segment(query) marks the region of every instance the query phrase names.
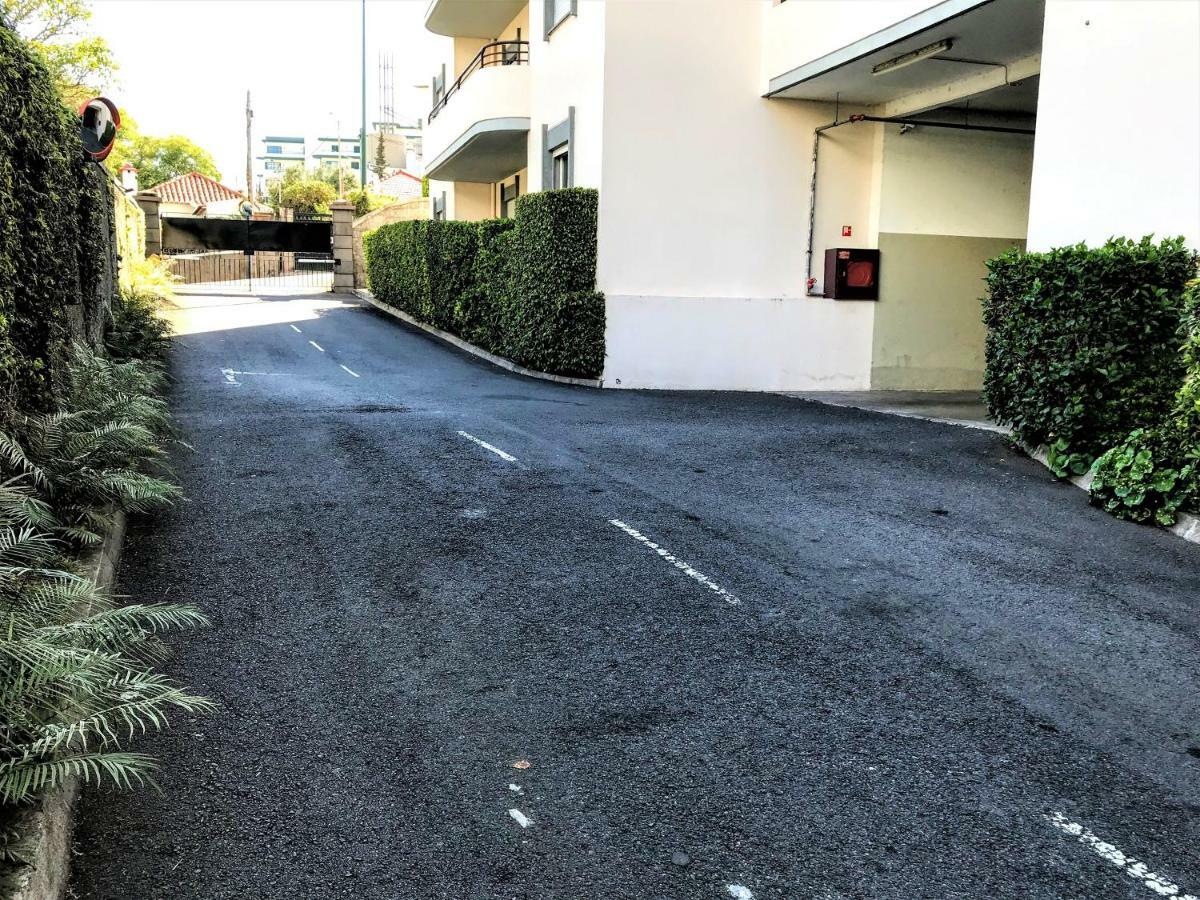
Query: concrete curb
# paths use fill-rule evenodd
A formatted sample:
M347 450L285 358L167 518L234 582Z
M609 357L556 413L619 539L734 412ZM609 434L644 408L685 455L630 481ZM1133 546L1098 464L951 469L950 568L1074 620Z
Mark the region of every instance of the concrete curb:
M443 341L482 359L498 367L520 375L557 383L584 387L597 388L603 387L603 379L590 379L562 376L528 369L482 349L458 337L417 320L405 313L382 303L376 299L370 291L356 288L352 291L355 296L368 302L382 312L399 319Z
M39 804L18 821L17 829L30 840L32 862L15 875L16 889L8 896L13 900L61 900L69 884L73 830L73 813L80 787L79 779L73 778L43 796ZM125 513L119 511L102 545L83 561L83 569L103 590L111 590L120 556L126 521Z
M1200 544L1200 517L1190 513L1181 512L1174 526L1156 526L1164 529L1189 542ZM1041 463L1049 469L1048 448L1044 447L1032 449L1013 439L1019 448L1033 459ZM1090 487L1094 477L1091 471L1083 475L1068 477L1068 481L1077 487L1085 491L1090 491Z

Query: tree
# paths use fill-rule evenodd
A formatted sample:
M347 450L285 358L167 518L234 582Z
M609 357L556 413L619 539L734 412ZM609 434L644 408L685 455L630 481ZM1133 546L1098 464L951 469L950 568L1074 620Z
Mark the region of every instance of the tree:
M326 214L330 211L329 206L337 197L336 189L324 181L309 177L303 177L283 186L281 194L282 206L291 208L301 214Z
M102 92L113 80L117 65L107 44L101 37L84 35L84 27L91 16L90 4L85 0L0 0L0 14L38 54L46 65L64 102L74 109L91 97Z
M372 169L377 179L381 179L385 176L386 168L385 141L384 134L381 130L378 135Z
M221 176L211 155L188 138L178 135L159 137L140 134L135 123L127 130L123 116L122 130L109 160L109 168L115 172L127 161L138 169L138 181L143 188L150 188L181 175L194 171L218 180Z

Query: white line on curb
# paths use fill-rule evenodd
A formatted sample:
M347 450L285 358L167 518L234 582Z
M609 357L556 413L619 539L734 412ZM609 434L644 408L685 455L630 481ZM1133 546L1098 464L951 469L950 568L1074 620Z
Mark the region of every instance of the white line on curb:
M1082 825L1070 820L1060 812L1054 812L1045 817L1053 826L1066 834L1074 837L1082 844L1107 861L1124 870L1125 874L1134 879L1142 882L1145 887L1159 896L1174 898L1174 900L1200 900L1194 895L1181 893L1180 887L1162 876L1150 871L1145 864L1133 857L1127 855L1111 844L1104 841Z
M360 376L352 370L343 364L340 364L340 368L341 368L346 372L356 378L359 378Z
M529 827L534 823L518 809L513 808L508 810L509 815L524 829Z
M290 327L297 333L302 333L301 329L299 329L296 325L292 324L288 327Z
M619 519L612 519L608 522L640 542L690 577L704 585L723 598L732 605L739 605L742 601L708 577L676 557L668 551Z
M457 433L461 436L473 442L509 462L516 462L518 458L464 431L460 430Z
M316 349L321 352L325 352L323 348L318 344L314 341L310 340L308 342Z
M732 884L727 886L728 894L737 900L754 900L752 892L745 886L737 884Z

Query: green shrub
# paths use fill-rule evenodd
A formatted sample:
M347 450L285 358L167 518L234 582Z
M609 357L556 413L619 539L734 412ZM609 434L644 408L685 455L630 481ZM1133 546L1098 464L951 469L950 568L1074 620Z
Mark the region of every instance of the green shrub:
M364 236L364 253L367 265L368 286L379 301L421 319L429 292L425 233L431 223L427 221L409 221L386 225Z
M473 271L478 241L477 222L443 221L428 221L426 230L427 250L426 266L429 291L427 304L420 318L442 330L458 333L457 311L459 299L473 290Z
M139 360L149 364L164 364L170 343L170 326L161 314L162 306L174 293L175 278L164 259L157 257L130 261L126 267L126 285L113 300L111 309L112 321L105 339L106 348L113 359L122 361Z
M213 709L212 701L189 694L151 668L169 652L159 635L171 630L202 625L207 621L192 607L168 603L117 605L90 580L68 570L47 527L53 524L52 514L24 482L11 480L0 483L0 610L5 624L0 640L0 774L0 802L6 805L0 816L5 825L4 862L14 862L8 838L14 808L74 775L86 781L110 780L122 787L147 781L155 766L150 756L121 750L134 733L165 728L169 712L201 712Z
M1052 466L1059 475L1086 472L1096 457L1125 439L1135 428L1162 421L1182 380L1184 365L1177 351L1184 287L1195 272L1196 260L1180 238L1155 243L1148 237L1139 242L1117 238L1094 250L1081 244L1036 254L1014 250L988 262L988 294L983 303L987 330L984 395L993 418L1012 427L1016 436L1029 446L1048 445Z
M456 314L456 333L466 340L491 352L503 355L505 351L504 338L507 318L512 299L512 261L515 223L508 219L494 219L477 222L477 249L474 259L470 288L460 297Z
M415 221L386 225L367 235L364 242L369 286L379 301L404 311L422 321L458 335L483 348L539 371L587 377L599 376L604 364L604 298L595 292L597 192L589 189L569 189L528 195L518 200L516 219L477 222Z
M1091 492L1093 500L1115 515L1136 521L1154 521L1163 525L1173 524L1181 510L1200 510L1200 282L1192 282L1185 296L1185 339L1182 356L1188 371L1176 395L1174 406L1162 422L1134 430L1125 440L1102 455L1097 462Z
M568 375L597 376L603 365L603 301L594 294L595 286L598 193L594 190L574 188L526 195L517 201L517 224L513 251L514 267L513 290L515 296L510 310L504 355L532 369ZM575 328L567 317L569 310L583 314L585 321ZM600 321L599 332L594 328L598 306Z

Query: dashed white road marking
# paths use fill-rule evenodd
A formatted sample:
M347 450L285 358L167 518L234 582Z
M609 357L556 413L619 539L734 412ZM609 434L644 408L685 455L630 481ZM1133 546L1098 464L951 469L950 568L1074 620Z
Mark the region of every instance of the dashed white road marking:
M361 377L355 372L343 364L340 364L340 368L341 368L346 372L356 378Z
M618 519L612 519L608 522L655 552L665 560L673 565L685 574L704 585L732 605L740 605L741 601L735 596L708 577L675 556L640 532Z
M1138 881L1155 894L1180 900L1200 900L1194 895L1182 893L1180 887L1164 877L1149 870L1144 863L1126 854L1113 845L1104 841L1084 826L1069 819L1059 811L1044 816L1050 824L1064 833L1076 838L1079 842L1107 861L1120 868L1130 877Z
M241 371L223 367L221 371L225 379L226 383L237 385L241 383L235 377L239 375L264 375L269 374L264 372L257 372Z
M297 333L302 333L301 329L294 325L295 324L290 324L289 328L290 327Z
M508 810L509 815L524 829L529 827L534 823L518 809L513 808Z
M460 430L458 434L509 462L517 462L516 457L474 436L464 431Z
M727 888L729 895L737 900L754 900L752 892L745 886L738 884L729 884Z
M507 786L509 790L517 794L522 794L523 792L522 788L518 784L509 783Z
M307 342L320 352L325 352L324 348L314 341L310 340Z

